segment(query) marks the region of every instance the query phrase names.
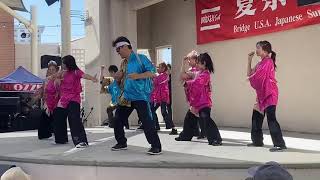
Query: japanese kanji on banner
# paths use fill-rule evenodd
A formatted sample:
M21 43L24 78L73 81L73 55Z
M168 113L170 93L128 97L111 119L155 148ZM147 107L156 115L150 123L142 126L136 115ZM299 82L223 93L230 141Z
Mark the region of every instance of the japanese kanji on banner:
M320 5L298 6L298 0L196 0L196 6L197 38L197 43L202 44L217 41L240 38L281 31L300 27L320 23Z

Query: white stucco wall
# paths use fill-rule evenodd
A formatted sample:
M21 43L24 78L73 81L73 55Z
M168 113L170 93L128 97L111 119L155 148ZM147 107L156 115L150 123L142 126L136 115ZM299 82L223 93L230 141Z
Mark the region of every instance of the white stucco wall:
M196 49L200 52L209 52L213 57L216 70L213 80L213 98L214 102L213 111L213 115L219 126L250 127L251 121L252 106L255 101L255 94L246 80L247 53L255 49L256 42L260 40L269 40L278 54L278 65L277 76L279 83L280 96L278 108L278 119L283 129L294 131L309 132L313 132L318 133L320 129L319 124L320 114L316 112L320 104L320 97L316 95L320 90L320 86L316 83L320 65L319 61L318 53L320 38L320 25L309 26L293 30L253 37L212 43L197 46L196 41L195 4L194 0L184 1L178 1L166 0L162 2L140 12L137 14L145 14L149 12L151 17L151 26L142 25L143 30L138 28L138 42L142 42L145 49L145 40L150 38L145 31L150 31L152 35L151 39L152 45L150 48L154 50L157 46L172 45L173 49L173 98L174 118L176 123L182 123L187 107L182 87L179 82L178 78L178 74L183 56L192 49ZM140 27L140 21L150 21L150 17L138 17L138 27Z
M213 56L216 70L213 80L213 98L214 102L213 115L219 126L250 127L251 121L252 106L255 101L255 94L246 80L246 65L248 52L254 50L256 42L260 40L270 40L278 54L278 68L277 77L279 82L280 96L278 110L278 118L283 129L292 131L311 132L319 132L318 122L320 115L316 113L320 100L316 94L320 91L320 86L316 84L319 63L317 54L320 30L319 25L310 26L282 32L247 38L204 44L199 46L196 43L195 4L194 0L182 1L165 0L140 12L136 20L136 9L148 6L157 1L137 0L119 0L101 1L86 0L86 6L94 22L86 27L88 40L86 44L90 55L88 59L87 72L97 73L100 65L120 64L120 59L111 46L112 40L121 35L127 36L136 47L137 42L140 48L152 49L151 55L154 60L155 48L159 46L172 45L173 65L173 97L174 120L177 124L181 124L187 109L183 89L179 82L178 75L182 57L188 52L193 49L203 52L208 52ZM88 98L91 103L100 104L100 112L96 113L105 117L104 111L108 102L105 102L105 96L101 96L95 92ZM100 88L94 86L89 87L86 92L95 91ZM96 116L97 122L100 117ZM135 29L137 24L139 28ZM143 24L139 22L147 22Z
M15 44L15 68L21 66L25 68L31 72L31 46L28 44ZM46 55L59 55L60 53L60 49L59 44L40 44L39 47L39 51L38 55L39 59L39 64L40 64L40 60L41 56ZM47 69L40 69L41 68L40 65L39 65L39 77L44 78L45 78Z

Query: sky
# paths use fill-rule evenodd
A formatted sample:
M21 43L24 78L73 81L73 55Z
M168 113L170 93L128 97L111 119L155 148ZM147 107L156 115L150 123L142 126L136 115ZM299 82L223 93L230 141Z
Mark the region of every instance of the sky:
M46 27L42 35L42 43L60 43L61 41L61 29L60 24L61 26L60 13L60 4L61 3L57 2L49 7L46 3L45 0L23 0L25 6L28 11L30 12L30 6L32 5L36 5L38 10L38 25L42 25ZM80 18L73 18L71 19L72 29L72 39L76 39L85 36L85 32L84 23ZM71 10L75 10L79 11L84 12L84 0L71 0ZM28 19L30 19L30 13L20 12L18 12L19 14ZM20 24L17 21L16 24Z
M38 10L38 25L42 25L46 27L42 35L41 40L42 43L61 43L61 29L60 24L61 26L60 13L60 2L57 2L50 6L46 4L45 0L23 0L26 9L30 12L30 5L36 5ZM84 22L79 18L71 18L72 30L72 39L80 38L85 36L85 31ZM71 10L79 11L84 12L84 0L71 0ZM171 49L162 49L161 55L162 53L161 60L167 63L171 63L171 58L172 54ZM30 19L30 13L18 12L21 15L27 19ZM17 21L14 23L19 24Z

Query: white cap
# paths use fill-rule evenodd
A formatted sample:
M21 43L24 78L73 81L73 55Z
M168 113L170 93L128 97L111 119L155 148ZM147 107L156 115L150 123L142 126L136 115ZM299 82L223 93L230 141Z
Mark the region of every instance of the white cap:
M13 167L8 170L1 176L1 180L31 180L31 176L27 174L19 167Z

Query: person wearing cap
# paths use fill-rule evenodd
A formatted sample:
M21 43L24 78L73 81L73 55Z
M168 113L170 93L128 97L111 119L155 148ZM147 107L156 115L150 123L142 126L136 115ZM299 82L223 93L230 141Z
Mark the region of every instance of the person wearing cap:
M245 179L247 180L293 180L293 178L291 174L279 164L276 162L269 162L261 166L253 167L248 170L249 175L250 176Z
M136 54L132 49L130 41L125 37L121 36L116 39L112 44L116 49L116 51L120 56L123 59L121 65L120 71L116 74L116 78L120 83L120 87L123 91L119 98L119 106L116 111L116 118L114 126L114 132L116 141L117 139L117 144L110 149L114 151L125 150L127 149L127 140L125 136L124 128L124 124L134 109L136 109L138 116L142 123L144 132L148 142L151 146L150 150L147 153L151 155L158 155L162 153L162 149L161 144L159 137L155 128L155 123L152 116L150 105L150 96L153 87L151 78L153 78L155 74L155 68L150 60L145 56L140 54Z
M8 170L1 176L0 180L31 180L31 176L27 174L19 167L13 167Z

